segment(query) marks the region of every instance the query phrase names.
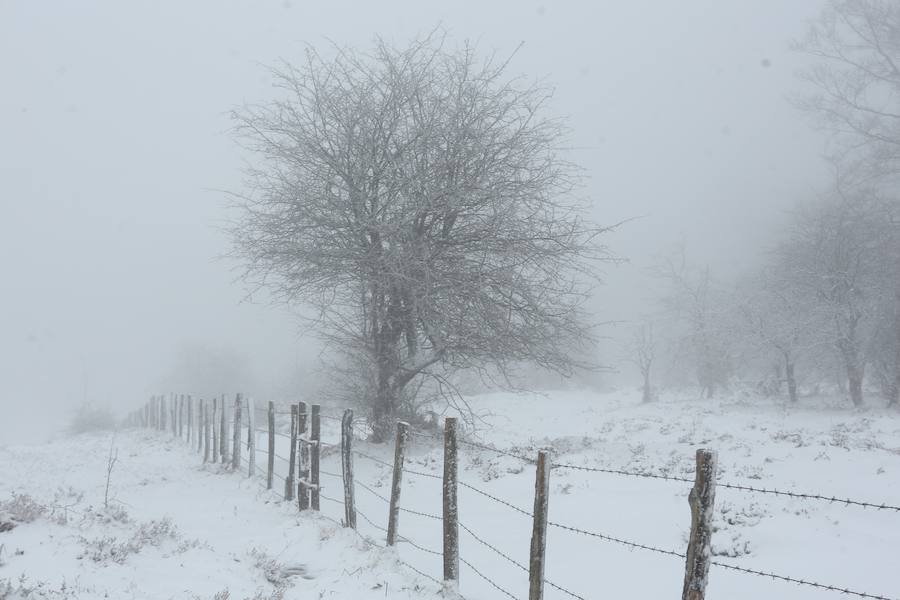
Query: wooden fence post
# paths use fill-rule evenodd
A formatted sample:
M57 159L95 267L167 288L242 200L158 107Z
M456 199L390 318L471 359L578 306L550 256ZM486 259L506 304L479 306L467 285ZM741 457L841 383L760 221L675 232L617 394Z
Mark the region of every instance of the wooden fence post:
M533 527L530 550L529 571L529 600L542 600L545 564L548 512L550 463L549 451L541 450L538 454L536 469Z
M225 404L225 394L223 394L220 400L220 433L219 437L220 449L220 457L221 463L225 464L227 462L228 452L228 442L227 419L227 412Z
M211 456L211 462L218 463L219 443L218 438L219 434L218 421L217 422L219 409L218 404L218 400L215 396L212 400L212 410L210 415L209 413L210 422L209 426L211 430L212 437Z
M459 576L459 550L457 488L457 468L458 464L456 427L458 420L454 417L446 417L444 428L443 500L443 577L445 582L452 582L453 586L458 586Z
M341 422L341 446L342 468L344 495L345 517L344 526L357 529L357 515L355 505L353 474L352 445L352 433L353 411L347 408L344 413Z
M205 434L204 417L204 407L203 409L204 402L201 398L197 398L197 416L195 430L194 434L197 440L197 450L198 454L203 452L203 447Z
M241 439L242 429L241 425L242 413L242 402L243 398L241 393L238 393L235 398L234 407L233 439L232 458L232 469L235 471L239 470L241 465Z
M209 403L204 400L200 400L200 422L202 430L203 456L203 462L205 463L209 462L210 450L210 424Z
M310 486L310 503L312 510L320 511L320 491L319 487L320 483L320 441L321 437L320 426L321 421L320 414L320 405L313 403L311 414L311 430L310 441L311 439L310 476L309 480Z
M267 489L271 490L273 488L275 451L275 409L273 401L269 401L267 414L268 430L268 436L267 475Z
M256 466L256 459L255 414L254 403L251 397L248 396L247 400L248 430L247 444L248 452L248 460L249 464L248 471L248 477L254 477Z
M388 519L387 537L386 541L388 546L395 545L398 531L399 505L401 493L402 480L402 476L405 460L405 454L409 431L409 427L408 423L402 421L397 423L397 427L395 445L395 451Z
M285 480L284 499L287 501L292 501L294 497L294 493L296 466L296 457L297 437L298 437L297 428L298 406L291 403L290 410L291 415L290 440L290 446L288 475Z
M696 453L696 465L694 485L689 495L689 502L691 510L691 528L686 557L686 565L682 600L704 600L710 563L712 526L714 507L717 459L714 451L699 448Z
M309 480L309 444L302 440L307 432L307 406L306 402L298 402L298 417L297 428L299 444L298 449L299 454L298 467L298 483L297 487L298 509L302 511L309 509L309 489L306 484Z

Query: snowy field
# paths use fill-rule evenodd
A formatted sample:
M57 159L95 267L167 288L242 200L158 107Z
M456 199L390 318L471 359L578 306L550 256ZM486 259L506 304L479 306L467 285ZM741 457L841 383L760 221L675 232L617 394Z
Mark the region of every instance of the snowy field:
M386 520L391 468L368 458L355 456L360 537L338 526L344 508L324 499L321 515L298 515L292 504L280 501L281 481L268 493L262 478L227 472L221 465L204 465L194 449L165 433L133 431L62 439L46 445L0 448L0 523L17 515L16 527L0 534L0 596L19 598L446 598L436 583L412 569L440 579L441 558L403 542L395 553L382 549ZM494 394L470 399L487 421L468 440L518 455L535 456L538 448L551 447L555 463L692 478L695 448L710 448L719 451L719 481L898 505L900 501L900 413L877 408L853 410L837 402L804 399L796 409L771 400L737 398L709 401L681 398L641 407L637 395L560 392L545 396ZM715 560L731 564L896 599L900 578L894 570L900 537L900 513L806 499L798 499L720 488L716 497ZM551 474L550 522L662 549L684 552L690 522L686 483L556 467ZM670 598L681 595L684 559L627 546L553 526L549 530L547 579L581 597ZM440 480L441 444L427 437L414 436L408 460L403 489L402 505L425 515L401 512L400 533L422 548L440 551L441 523L429 515L440 515ZM531 525L529 517L465 486L459 490L460 524L519 564L527 565ZM465 444L461 447L460 480L528 512L533 506L534 467L518 458ZM707 598L841 598L841 594L712 567ZM527 574L462 528L461 557L514 598L527 598ZM459 592L467 599L501 599L507 596L463 563ZM102 509L110 443L120 451L112 476L110 509ZM393 446L355 442L358 451L390 463ZM340 473L339 455L332 450L323 457L323 472ZM326 497L340 499L340 481L323 474ZM338 441L338 422L323 419L323 440ZM571 597L549 586L545 598ZM278 455L287 456L286 441L279 436ZM286 474L286 464L277 460L277 471Z

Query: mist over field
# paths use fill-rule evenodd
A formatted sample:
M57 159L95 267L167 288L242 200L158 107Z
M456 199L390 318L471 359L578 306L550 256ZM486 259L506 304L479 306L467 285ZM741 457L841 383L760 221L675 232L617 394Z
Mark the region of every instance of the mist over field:
M5 3L0 21L4 82L0 108L3 218L0 222L4 284L1 354L6 412L18 426L2 430L3 439L19 439L64 423L66 413L85 400L118 409L161 389L190 389L202 394L241 388L262 396L285 397L311 391L318 351L289 310L269 305L267 292L249 293L229 252L227 192L242 191L244 161L253 159L234 142L229 110L244 103L264 103L273 97L268 65L301 59L306 44L327 49L329 43L366 48L377 33L399 44L439 26L457 42L471 38L482 52L511 57L509 75L545 80L556 88L548 110L567 119L572 160L584 169L583 196L590 200L589 216L602 226L629 220L604 240L626 263L601 267L605 284L594 292L589 307L598 322L632 322L653 308L659 285L645 270L682 243L694 264L709 266L725 279L756 264L787 210L829 184L821 135L788 100L801 88L794 74L809 58L789 49L821 7L819 2L709 2L680 6L659 2L611 3L391 3L368 6L340 3L272 2L196 3ZM591 379L610 386L635 381L614 343L590 357L621 372ZM602 335L621 338L623 327L609 327Z

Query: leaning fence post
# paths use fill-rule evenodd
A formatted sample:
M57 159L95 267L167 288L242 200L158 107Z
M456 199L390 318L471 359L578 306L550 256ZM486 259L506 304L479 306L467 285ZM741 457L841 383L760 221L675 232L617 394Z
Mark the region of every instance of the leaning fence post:
M699 448L696 453L696 465L694 485L689 495L689 502L691 509L691 528L686 557L686 565L682 600L704 600L710 562L712 525L714 508L716 469L716 452Z
M353 411L347 408L344 413L341 422L341 448L344 495L345 517L344 525L353 529L357 528L357 517L355 505L353 477L352 444L352 433Z
M275 410L273 401L269 401L267 415L268 435L267 475L267 489L273 489L275 449Z
M298 435L297 430L297 425L298 407L294 404L290 404L290 448L288 474L285 480L284 499L287 501L292 501L294 497L294 491L296 467L296 458L297 439Z
M298 420L297 427L299 443L298 478L297 495L298 493L298 508L300 511L309 509L309 489L307 485L310 476L309 471L309 446L304 437L307 431L307 406L306 402L298 402Z
M319 511L320 509L320 453L320 405L312 404L311 421L311 438L310 482L310 503L313 510Z
M233 439L232 456L232 469L235 471L239 470L241 465L241 437L242 429L241 425L242 413L242 394L238 393L235 398L234 407Z
M220 401L220 433L219 437L220 447L220 459L223 464L227 462L228 450L227 414L225 403L225 394L223 394Z
M538 454L536 470L533 527L530 550L529 571L529 600L542 600L545 564L548 512L549 484L550 467L549 452L541 449Z
M248 477L254 477L256 466L256 449L255 426L255 415L254 404L252 398L248 396L247 401L247 405L248 435L247 439L248 457L249 466L248 467Z
M402 421L397 423L394 460L387 532L387 545L391 546L395 545L398 531L399 506L401 491L403 467L404 468L406 444L408 439L409 427L408 423Z
M457 495L457 440L456 431L457 419L453 417L446 417L444 428L444 457L443 480L443 575L444 581L458 585L459 577L458 514Z

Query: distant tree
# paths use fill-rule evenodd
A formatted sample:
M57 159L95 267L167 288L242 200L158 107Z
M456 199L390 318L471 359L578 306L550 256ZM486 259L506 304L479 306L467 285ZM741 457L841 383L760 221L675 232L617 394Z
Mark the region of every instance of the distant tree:
M638 370L642 379L642 403L652 402L655 398L651 377L654 362L656 358L656 343L654 336L652 323L644 323L635 327L626 345L626 357Z
M780 260L794 285L803 292L821 314L828 327L821 332L837 349L844 368L851 402L859 407L863 402L863 385L867 360L867 349L875 324L876 308L882 294L884 266L881 255L885 237L891 226L883 211L890 209L874 194L855 188L850 191L842 190L839 182L835 194L815 204L803 207L796 214L785 241L779 247Z
M678 339L674 341L681 349L679 354L692 361L697 382L703 395L711 399L718 390L726 387L732 374L730 327L728 316L729 309L723 291L716 286L711 276L709 268L694 269L688 265L684 248L682 247L655 269L656 275L668 283L668 287L662 300L668 318L681 326L674 334Z
M803 290L799 290L788 275L789 270L774 260L765 264L761 272L744 282L738 291L737 309L750 342L760 345L764 353L775 352L778 361L776 370L779 389L782 383L786 384L789 399L793 403L798 402L798 387L796 369L799 358L815 344L814 330L821 325L821 316L815 309L815 303L811 302Z
M585 222L573 194L580 172L563 158L564 128L561 121L544 115L552 90L507 76L507 61L479 60L470 46L450 50L444 39L433 35L398 49L379 39L369 53L340 48L329 59L309 49L302 65L284 65L273 72L281 98L262 106L248 106L235 113L238 134L263 160L250 174L253 192L239 198L240 219L234 230L237 255L245 261L249 282L270 287L282 301L304 303L316 308L315 329L326 340L365 363L372 417L383 433L416 378L442 378L460 368L505 370L523 360L564 374L585 361L580 351L592 335L583 308L597 261L611 258L597 237L605 230Z
M815 64L801 75L813 91L802 99L801 106L814 113L822 124L834 134L845 160L857 163L867 175L877 177L887 174L900 175L900 3L895 0L830 0L820 17L812 23L806 37L795 45L797 49L815 58Z

